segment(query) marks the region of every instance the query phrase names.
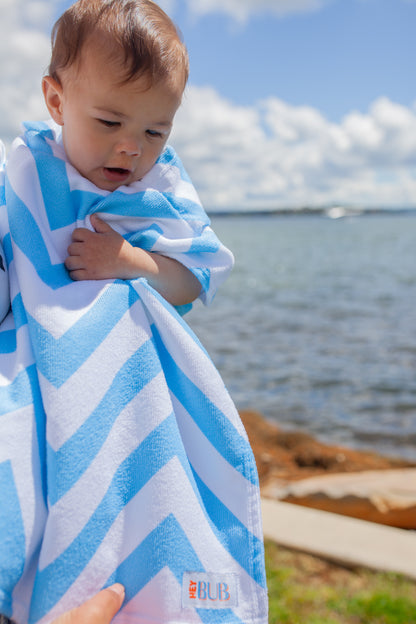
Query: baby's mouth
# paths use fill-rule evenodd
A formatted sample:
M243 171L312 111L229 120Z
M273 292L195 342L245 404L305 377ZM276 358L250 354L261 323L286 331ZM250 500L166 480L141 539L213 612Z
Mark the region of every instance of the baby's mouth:
M130 170L122 168L114 167L104 167L104 174L107 180L114 182L122 182L126 180L130 174Z

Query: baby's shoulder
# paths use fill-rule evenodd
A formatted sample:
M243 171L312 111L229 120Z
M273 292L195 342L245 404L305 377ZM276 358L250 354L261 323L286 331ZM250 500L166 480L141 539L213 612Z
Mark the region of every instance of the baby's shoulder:
M169 166L174 166L182 162L180 160L175 150L171 145L166 145L164 149L159 157L156 162L156 164L164 165Z

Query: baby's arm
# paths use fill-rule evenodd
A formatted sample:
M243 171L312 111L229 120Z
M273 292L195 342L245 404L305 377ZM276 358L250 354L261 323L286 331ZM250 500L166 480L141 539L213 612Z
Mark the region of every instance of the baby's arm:
M96 215L91 215L91 223L96 232L83 228L77 228L73 233L72 242L68 248L68 256L64 263L73 280L128 279L143 277L170 303L177 306L190 303L198 297L201 291L201 284L191 271L182 264L171 258L144 250L133 246L107 224Z

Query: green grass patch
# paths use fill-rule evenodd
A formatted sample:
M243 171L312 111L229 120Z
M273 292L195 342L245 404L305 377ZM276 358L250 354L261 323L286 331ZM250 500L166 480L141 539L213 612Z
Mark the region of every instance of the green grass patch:
M288 550L270 542L266 542L266 564L269 593L269 624L416 624L416 583L397 574L374 572L359 568L352 569L343 567L306 554Z

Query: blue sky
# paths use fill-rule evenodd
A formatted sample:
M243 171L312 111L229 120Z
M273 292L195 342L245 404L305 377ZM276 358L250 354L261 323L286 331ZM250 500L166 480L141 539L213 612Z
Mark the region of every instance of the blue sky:
M416 99L415 61L416 57L416 3L403 0L334 0L323 5L321 9L276 16L272 10L257 11L255 1L251 13L243 23L236 21L231 12L213 13L198 18L188 11L185 4L178 0L172 14L181 28L189 49L191 61L191 83L197 85L213 85L224 96L240 104L251 105L260 99L274 95L294 105L310 105L317 108L333 121L337 121L352 109L366 110L371 102L382 95L407 106L412 105ZM269 2L269 7L279 3Z
M191 58L190 83L171 138L209 211L240 208L254 209L349 204L364 207L416 207L416 83L414 65L416 57L416 0L159 0L159 4L170 14L183 33ZM48 63L50 29L54 19L71 3L63 0L0 0L3 9L0 30L0 83L3 96L0 101L0 136L7 143L17 134L20 120L46 117L39 84Z

